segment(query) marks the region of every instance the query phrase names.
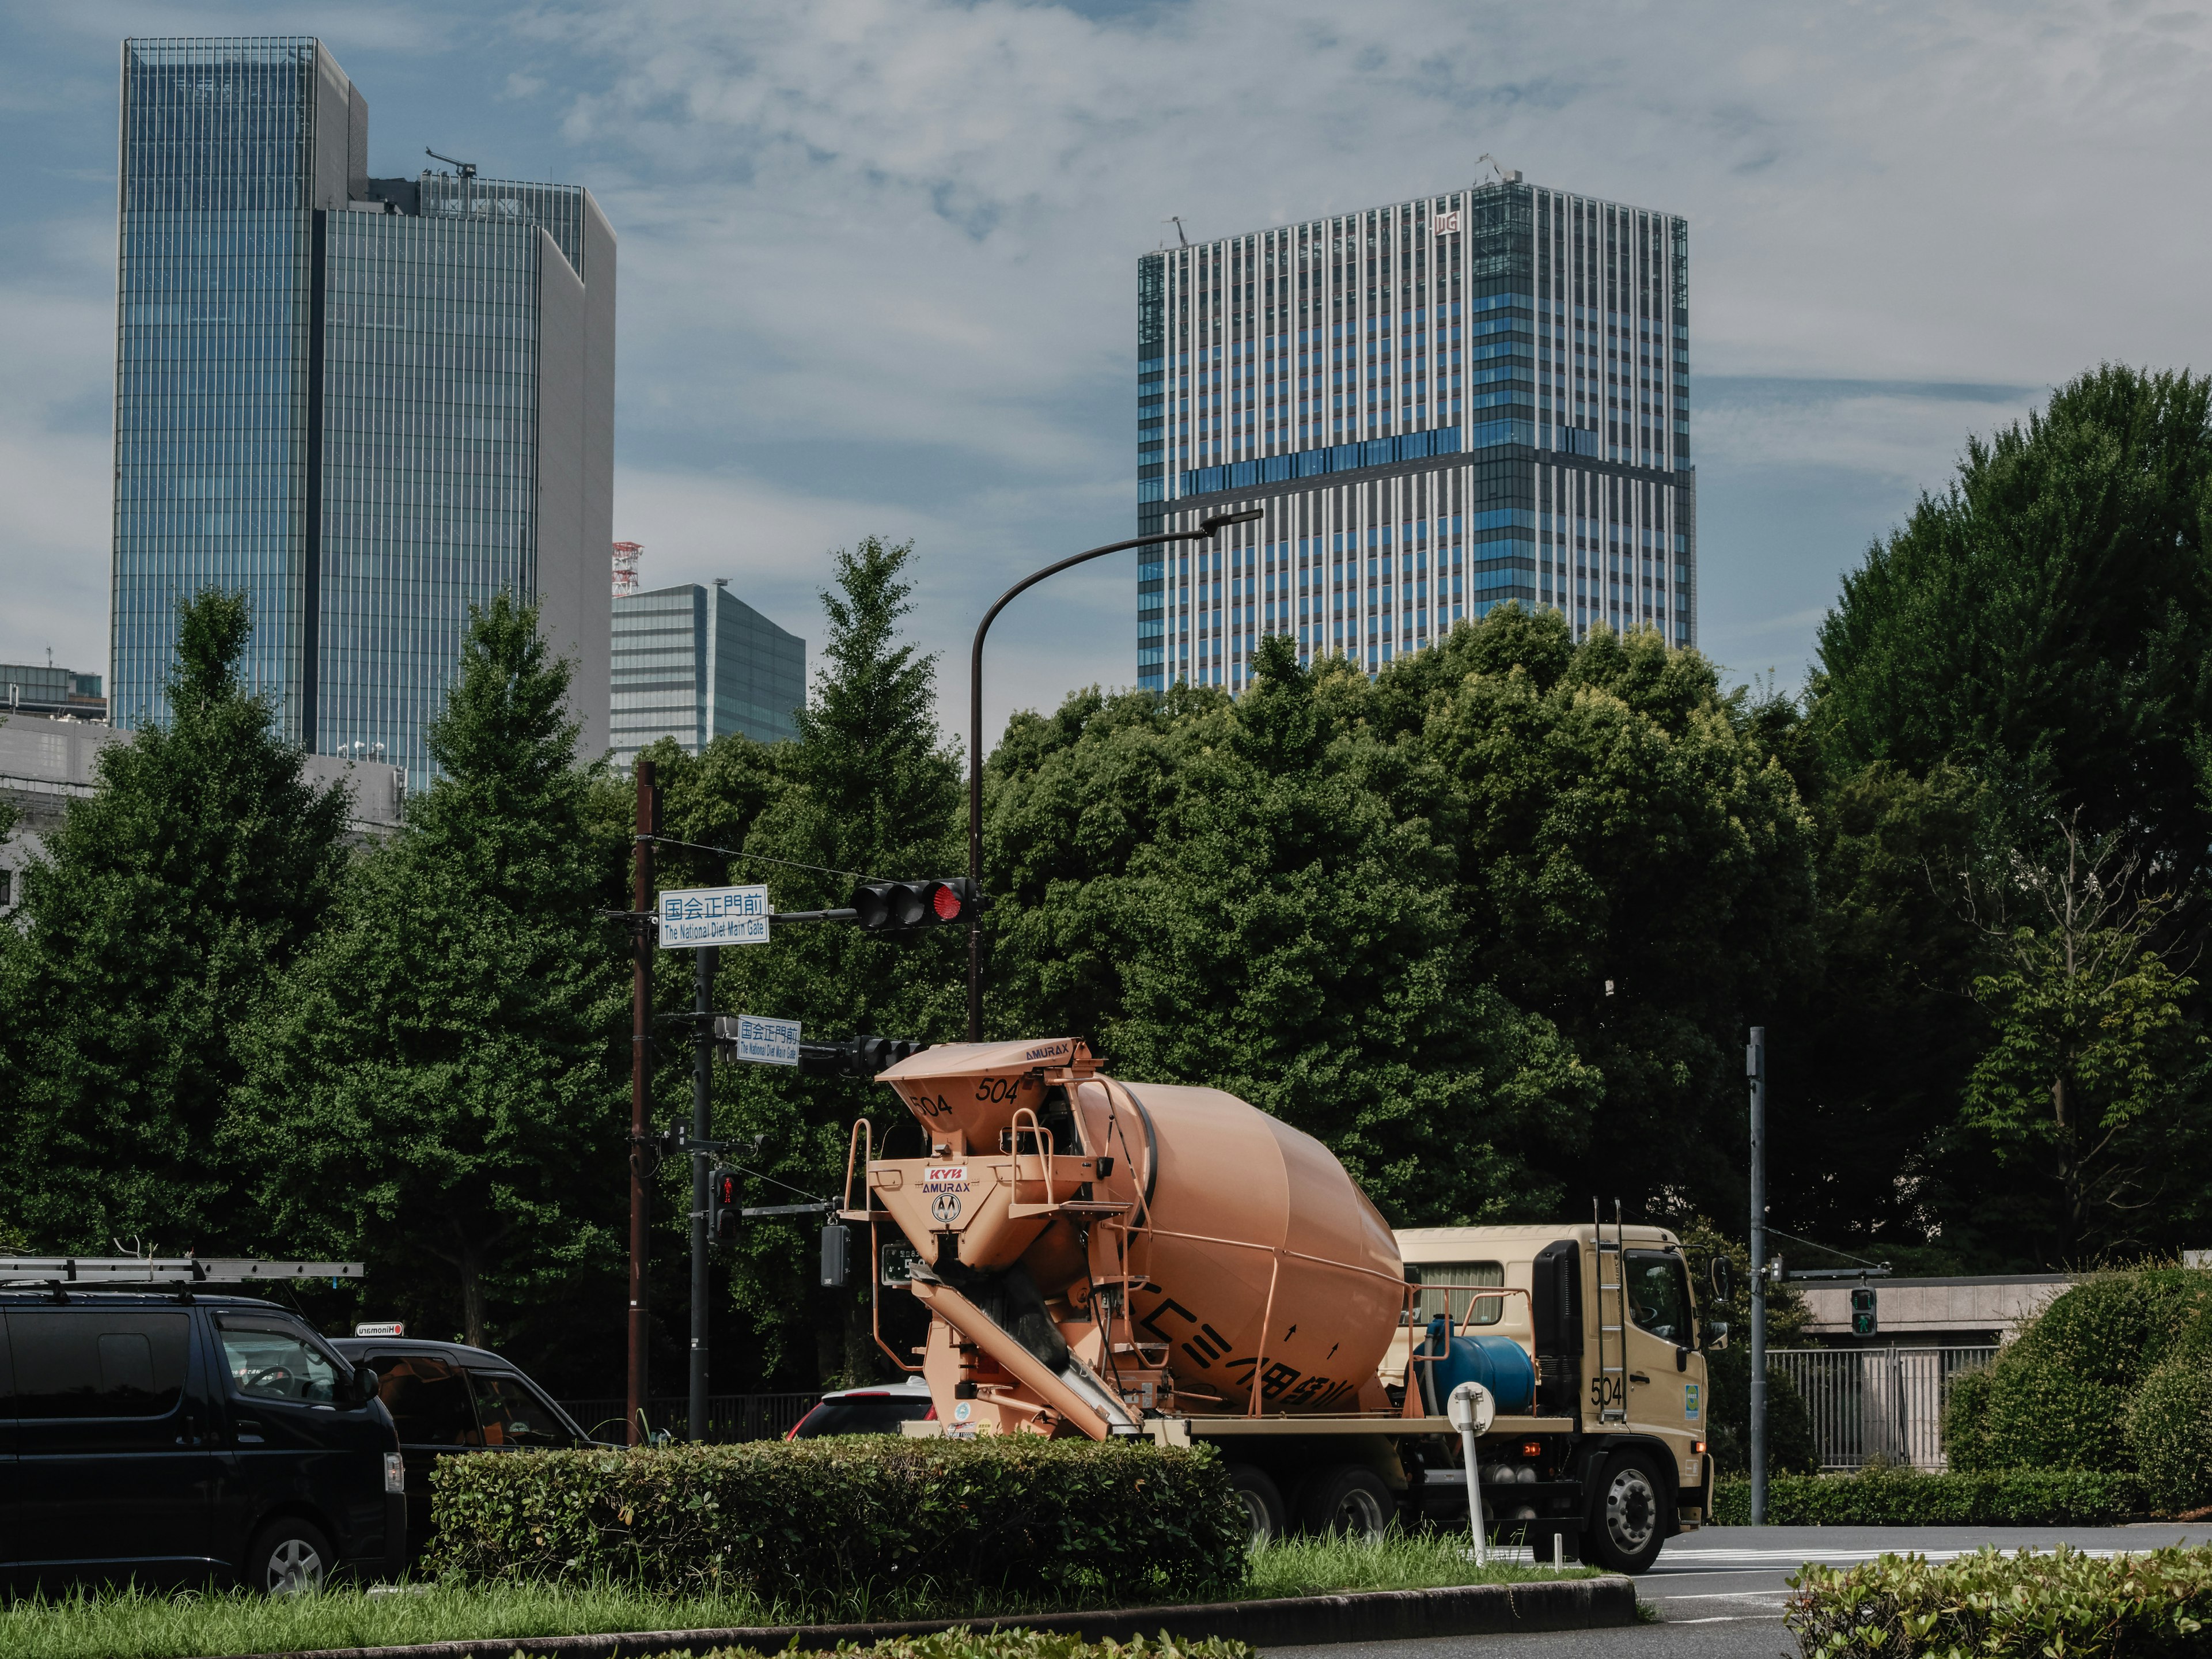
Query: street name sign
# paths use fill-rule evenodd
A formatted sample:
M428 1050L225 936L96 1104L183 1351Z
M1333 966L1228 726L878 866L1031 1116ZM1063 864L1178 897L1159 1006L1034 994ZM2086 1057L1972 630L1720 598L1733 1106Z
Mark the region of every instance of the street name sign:
M710 889L667 890L659 896L658 941L662 948L693 948L768 942L771 907L765 884Z

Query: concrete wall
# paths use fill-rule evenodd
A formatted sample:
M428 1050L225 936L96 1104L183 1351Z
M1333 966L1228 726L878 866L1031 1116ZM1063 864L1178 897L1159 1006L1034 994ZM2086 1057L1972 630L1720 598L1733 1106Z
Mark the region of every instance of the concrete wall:
M1826 1346L1972 1346L2009 1341L2021 1327L2075 1282L2067 1274L2035 1274L2005 1277L1904 1278L1864 1281L1876 1294L1877 1334L1869 1339L1851 1334L1850 1282L1796 1285L1814 1318L1805 1335Z

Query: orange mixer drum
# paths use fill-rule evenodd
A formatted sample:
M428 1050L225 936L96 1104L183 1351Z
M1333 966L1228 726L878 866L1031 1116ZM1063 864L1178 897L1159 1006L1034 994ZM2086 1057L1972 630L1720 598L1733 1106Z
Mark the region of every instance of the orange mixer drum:
M1183 1411L1245 1411L1256 1381L1265 1412L1337 1412L1387 1407L1376 1369L1396 1333L1403 1295L1403 1266L1389 1227L1332 1153L1317 1140L1228 1093L1209 1088L1118 1082L1097 1073L1081 1043L1056 1039L1012 1044L942 1045L882 1073L932 1135L927 1159L871 1164L872 1186L928 1262L957 1262L995 1272L1018 1262L1072 1339L1084 1324L1109 1330L1111 1376L1123 1391L1149 1377Z

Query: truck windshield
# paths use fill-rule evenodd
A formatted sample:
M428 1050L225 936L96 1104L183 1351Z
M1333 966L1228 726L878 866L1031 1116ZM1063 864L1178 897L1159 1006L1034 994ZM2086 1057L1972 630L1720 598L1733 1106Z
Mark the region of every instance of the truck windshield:
M1681 1260L1669 1253L1630 1250L1627 1254L1626 1287L1631 1316L1636 1325L1654 1335L1683 1346L1691 1346L1688 1294Z
M1437 1316L1448 1316L1455 1327L1468 1322L1472 1303L1474 1325L1489 1325L1501 1322L1504 1298L1477 1297L1459 1286L1503 1285L1504 1277L1501 1263L1477 1262L1408 1264L1408 1273L1425 1288L1419 1292L1415 1304L1415 1322L1423 1326Z

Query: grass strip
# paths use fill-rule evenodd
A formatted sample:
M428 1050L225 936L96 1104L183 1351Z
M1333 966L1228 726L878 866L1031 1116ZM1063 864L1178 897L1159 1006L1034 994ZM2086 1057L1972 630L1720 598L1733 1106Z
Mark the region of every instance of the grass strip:
M497 1638L519 1642L545 1636L957 1618L992 1618L1060 1610L1064 1604L1008 1593L953 1606L921 1584L882 1595L864 1586L812 1605L768 1602L744 1594L661 1594L626 1583L532 1581L475 1585L448 1580L408 1585L398 1594L341 1586L315 1595L273 1600L236 1590L161 1592L112 1588L22 1598L0 1610L0 1653L10 1659L173 1659ZM1547 1567L1474 1565L1461 1536L1423 1533L1366 1547L1341 1540L1294 1539L1254 1551L1237 1600L1351 1591L1438 1588L1459 1584L1549 1581L1558 1577ZM1589 1576L1595 1571L1570 1569L1565 1577Z

